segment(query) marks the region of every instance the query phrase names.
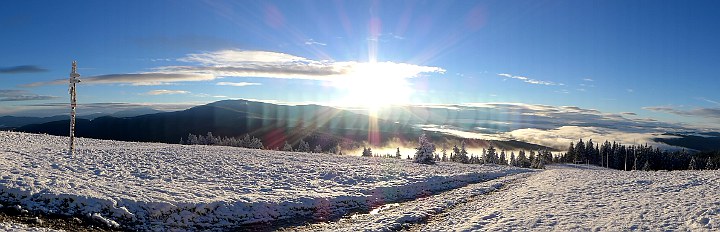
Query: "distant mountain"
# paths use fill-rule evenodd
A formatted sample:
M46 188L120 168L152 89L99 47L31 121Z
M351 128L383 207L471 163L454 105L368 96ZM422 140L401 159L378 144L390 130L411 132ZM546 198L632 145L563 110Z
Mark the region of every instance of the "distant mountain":
M7 128L13 128L31 124L38 124L67 119L70 117L66 115L56 115L58 116L44 117L28 117L8 116L4 116L0 117L0 127Z
M44 117L4 116L0 117L0 128L11 129L27 125L34 124L39 124L56 121L69 119L69 115L55 115L57 116ZM96 113L84 115L78 115L77 118L82 119L87 119L91 120L97 118L107 116L117 117L118 118L133 117L141 115L160 113L164 111L157 110L150 108L134 108L116 112L111 114L105 113Z
M658 138L654 141L665 143L670 145L683 147L700 151L720 151L720 133L714 132L710 132L708 133L702 133L702 136L696 135L684 134L680 134L674 133L665 135L672 135L680 138Z
M102 139L175 143L187 138L188 134L204 135L210 132L215 136L239 137L248 134L262 139L265 146L271 148L281 147L286 141L293 143L303 139L314 145L319 144L325 149L340 143L345 147L354 147L361 146L363 141L373 140L373 146L382 146L391 141L414 141L423 130L410 123L401 123L397 121L371 118L365 115L331 107L316 105L305 105L291 106L241 100L225 100L174 112L164 112L124 118L109 116L99 117L91 120L77 119L77 136ZM64 120L23 126L15 129L17 131L58 135L67 135L69 122ZM468 140L469 145L485 146L492 144L496 147L507 149L517 148L524 149L543 149L547 147L516 141L496 141ZM430 136L436 141L460 141L456 137L432 132Z

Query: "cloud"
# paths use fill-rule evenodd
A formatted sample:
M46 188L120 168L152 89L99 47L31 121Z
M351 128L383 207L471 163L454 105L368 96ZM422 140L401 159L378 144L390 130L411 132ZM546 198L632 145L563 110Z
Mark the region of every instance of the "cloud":
M53 96L41 95L33 94L23 90L0 90L0 101L21 101L42 100L46 100L58 98L58 97Z
M181 94L187 94L191 93L189 91L177 90L153 90L143 94L146 95L164 95Z
M318 42L312 39L309 39L304 42L305 45L316 45L325 46L328 44L324 43Z
M191 107L207 103L209 102L179 103L129 103L107 102L85 103L80 102L77 106L78 115L86 115L100 113L105 113L109 114L124 110L144 108L150 108L162 111L175 111L187 109ZM42 117L61 115L66 115L69 111L69 103L65 102L66 103L50 103L34 104L15 106L11 108L4 108L0 105L0 114L7 115L21 116Z
M4 67L0 68L0 74L13 74L28 73L32 73L45 72L49 70L32 65L20 65L22 66L18 66Z
M670 147L653 142L655 138L664 138L664 133L693 130L689 125L669 123L647 118L640 118L634 113L629 112L621 113L608 113L597 110L573 106L558 106L535 104L492 102L488 103L475 103L436 105L432 107L418 106L407 106L408 119L395 115L404 115L399 112L380 114L383 119L414 124L426 131L432 131L467 138L499 140L518 140L561 149L566 149L570 142L582 138L586 140L590 139L601 142L605 140L622 142L627 144L632 142L654 144L664 148Z
M660 133L653 133L631 132L614 129L597 127L562 126L558 128L549 130L543 130L531 128L514 130L508 133L512 138L519 140L552 147L558 149L563 150L567 148L571 142L576 142L581 138L587 141L591 138L596 144L606 141L615 141L624 144L646 144L663 149L677 149L679 148L654 141L658 138L678 138L675 136L663 135Z
M592 82L594 82L594 80L589 78L584 78L583 81Z
M424 66L404 63L386 62L365 62L347 61L341 62L326 60L315 60L283 53L263 51L222 50L214 52L191 54L176 60L182 62L189 63L189 65L165 66L153 68L153 72L145 72L125 74L113 74L85 77L81 77L82 83L87 84L119 84L142 85L162 85L177 82L200 81L208 81L223 77L256 77L331 81L339 83L337 86L358 81L366 81L374 78L374 81L382 81L403 80L420 76L425 73L445 73L444 69L438 67ZM65 78L52 81L30 83L22 86L29 87L66 84L67 80Z
M138 73L136 74L111 74L87 77L81 77L81 84L120 84L143 85L161 85L176 82L199 81L203 81L214 80L216 77L210 74L196 73ZM58 79L58 80L43 82L36 82L24 85L22 87L33 87L51 85L62 85L67 84L67 79Z
M690 110L682 110L678 109L668 106L656 106L654 107L643 107L643 109L657 112L661 112L678 115L683 116L698 117L702 117L714 119L720 119L720 108L697 108Z
M371 78L400 79L414 78L423 73L445 73L444 69L437 67L423 66L405 63L385 62L370 62L315 60L277 52L259 51L224 50L209 53L191 54L177 60L189 63L194 63L198 65L176 66L170 66L160 67L156 69L163 72L207 74L224 77L255 77L335 81L340 81L350 79L367 79Z
M520 80L521 80L526 83L541 85L555 86L556 85L565 85L561 83L556 83L548 81L537 80L522 76L516 76L509 74L505 73L501 73L497 75L499 76Z
M228 86L233 86L240 87L258 85L263 85L260 83L242 82L219 82L215 85Z

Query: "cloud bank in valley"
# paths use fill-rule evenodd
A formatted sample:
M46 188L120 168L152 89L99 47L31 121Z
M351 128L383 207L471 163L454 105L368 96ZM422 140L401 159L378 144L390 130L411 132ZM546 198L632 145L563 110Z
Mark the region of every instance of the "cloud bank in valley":
M443 133L459 137L490 140L517 140L546 146L561 150L566 149L570 142L574 142L581 138L585 140L592 139L596 142L615 141L625 144L647 144L666 149L678 149L671 146L653 141L658 138L669 138L673 137L663 133L684 131L689 129L681 125L659 121L647 118L639 118L632 112L614 113L605 113L592 109L586 109L574 106L555 106L534 104L512 103L470 103L464 104L416 108L411 110L419 125L423 130Z

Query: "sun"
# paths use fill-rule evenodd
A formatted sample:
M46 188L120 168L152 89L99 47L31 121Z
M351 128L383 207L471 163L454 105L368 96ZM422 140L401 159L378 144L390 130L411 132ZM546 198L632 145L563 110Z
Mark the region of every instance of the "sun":
M406 104L410 102L413 91L410 84L407 80L407 75L398 71L396 65L389 65L386 63L363 63L361 64L356 64L352 75L348 75L337 79L333 84L337 88L344 92L344 96L335 102L339 105L350 107L360 107L367 108L372 111L388 106L393 105Z

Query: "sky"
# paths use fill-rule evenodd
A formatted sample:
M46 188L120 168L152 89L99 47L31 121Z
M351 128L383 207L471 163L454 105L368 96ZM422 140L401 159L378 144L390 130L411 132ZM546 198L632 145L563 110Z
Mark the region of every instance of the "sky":
M720 80L717 63L720 58L720 3L715 1L306 1L41 1L6 1L0 9L0 81L0 115L48 116L60 112L58 107L69 101L67 82L71 61L77 60L82 82L78 88L79 105L146 106L166 110L180 109L224 99L253 99L273 102L312 103L350 107L380 108L392 104L450 105L465 104L510 103L528 106L574 107L608 115L620 115L627 120L655 120L689 129L720 129Z

